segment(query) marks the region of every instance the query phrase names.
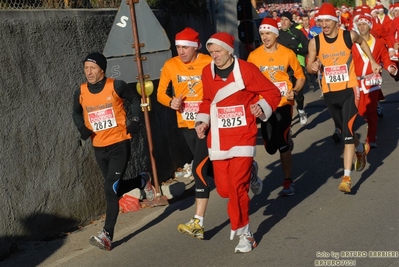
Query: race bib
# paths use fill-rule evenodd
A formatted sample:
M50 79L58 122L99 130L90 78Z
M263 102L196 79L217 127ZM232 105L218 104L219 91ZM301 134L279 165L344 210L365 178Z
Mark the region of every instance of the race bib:
M349 76L348 69L346 64L343 65L333 66L324 67L324 72L325 80L327 84L332 83L346 82L349 81Z
M218 125L219 128L232 128L239 127L247 125L245 113L245 109L243 105L237 105L239 106L221 107L217 107L217 111Z
M181 107L181 113L184 121L195 121L197 115L199 110L199 106L201 102L202 101L183 101Z
M376 74L372 73L374 74L366 75L364 79L365 81L365 85L368 86L372 86L381 85L382 83L382 78L380 74L378 73Z
M117 125L114 112L112 107L104 109L88 113L89 124L90 123L94 133L95 132L96 132L112 128L117 126Z
M280 90L281 96L286 96L286 95L288 91L288 87L286 82L284 81L282 82L274 82L274 85Z

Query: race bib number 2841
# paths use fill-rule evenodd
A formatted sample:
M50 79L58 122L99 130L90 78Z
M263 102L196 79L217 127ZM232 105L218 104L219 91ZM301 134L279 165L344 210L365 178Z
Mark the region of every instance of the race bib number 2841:
M342 65L334 66L329 66L324 68L324 73L325 79L327 84L332 83L346 82L349 81L349 76L348 69L346 64Z

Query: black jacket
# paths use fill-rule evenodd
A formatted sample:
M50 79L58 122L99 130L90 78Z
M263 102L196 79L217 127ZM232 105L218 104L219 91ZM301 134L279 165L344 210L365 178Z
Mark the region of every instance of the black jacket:
M292 50L298 55L306 56L308 53L308 44L309 42L307 38L303 32L292 25L292 26L285 31L281 29L279 31L279 35L277 39L277 42L282 45ZM301 46L299 45L302 44Z

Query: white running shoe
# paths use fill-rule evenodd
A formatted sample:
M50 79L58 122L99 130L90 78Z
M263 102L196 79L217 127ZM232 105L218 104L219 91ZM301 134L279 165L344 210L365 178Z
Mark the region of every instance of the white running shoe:
M257 244L251 232L248 232L248 233L240 235L239 240L239 242L235 249L235 252L239 252L244 253L252 251L257 245Z
M155 190L151 183L152 178L151 177L150 173L146 171L144 171L140 173L140 175L146 182L144 189L145 195L147 200L150 201L154 200L155 196Z
M298 110L298 114L300 122L300 124L305 125L307 124L307 116L304 110Z

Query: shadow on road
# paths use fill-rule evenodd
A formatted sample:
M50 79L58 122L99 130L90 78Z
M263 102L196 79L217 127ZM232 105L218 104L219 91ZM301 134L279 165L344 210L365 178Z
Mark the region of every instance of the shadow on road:
M0 262L3 260L7 261L7 266L22 266L17 263L13 265L13 257L18 257L19 253L22 253L26 250L38 249L42 246L46 246L45 252L38 253L35 257L29 257L29 265L24 266L37 266L45 260L57 250L64 245L65 241L63 237L65 237L65 229L71 228L71 225L77 225L78 222L74 219L56 216L50 214L40 213L38 214L33 214L23 219L21 223L26 233L25 235L15 236L4 236L0 237L0 245L8 245L10 248L9 253L5 254L3 258L0 258ZM39 238L41 233L47 231L48 235L46 238ZM47 246L47 241L52 240L51 246ZM52 233L48 232L49 225L51 225ZM6 257L11 256L10 259Z
M195 196L194 185L182 195L175 199L170 200L168 205L163 213L153 220L134 232L130 234L119 240L113 242L113 247L116 247L128 241L132 238L150 228L160 223L165 219L172 214L177 211L182 211L187 209L191 207L195 204ZM210 186L211 191L215 189L215 185L214 184L213 179L208 177L208 181ZM205 239L209 239L208 237ZM208 230L207 233L208 236Z
M275 199L268 199L271 192L281 187L284 178L281 168L280 160L277 160L264 167L271 170L271 174L265 177L263 191L261 195L254 196L251 202L250 215L264 208L263 214L267 218L260 223L255 233L256 240L260 242L265 234L269 232L274 226L287 216L289 212L304 200L310 196L322 186L331 178L336 179L337 188L343 172L342 163L343 144L335 144L329 135L328 137L314 141L309 140L310 144L309 148L300 153L295 153L295 147L292 156L293 168L293 179L295 183L296 190L295 195L287 197L280 196ZM366 182L369 177L373 176L378 168L384 164L384 160L391 156L398 144L398 131L399 127L398 112L398 94L397 92L388 96L386 101L381 105L386 106L384 119L379 121L378 130L378 143L379 147L371 150L368 156L368 164L361 174L361 178L357 181L352 181L352 191L349 195L357 195L362 184ZM311 122L296 132L294 136L296 136L305 129L312 129L322 122L331 119L328 110L324 110ZM359 140L364 141L366 134L365 130L358 129L365 124L364 119L358 116L354 129L359 135ZM395 112L388 112L388 107L390 111L395 110ZM263 139L259 136L258 141ZM387 105L394 104L394 107ZM330 129L332 134L334 129ZM337 194L341 193L337 190Z

